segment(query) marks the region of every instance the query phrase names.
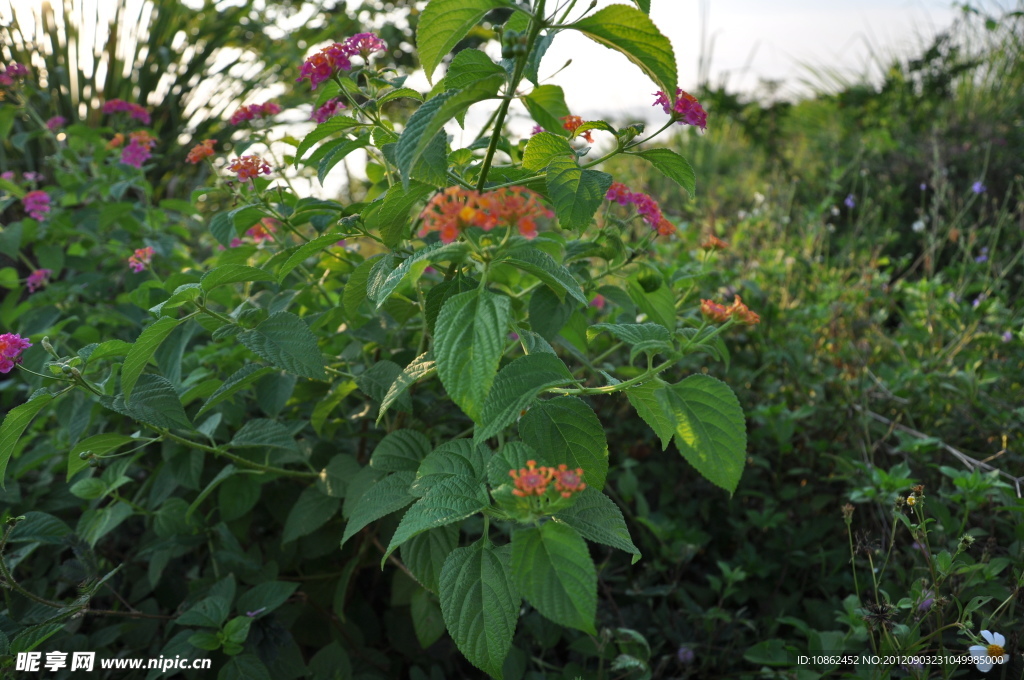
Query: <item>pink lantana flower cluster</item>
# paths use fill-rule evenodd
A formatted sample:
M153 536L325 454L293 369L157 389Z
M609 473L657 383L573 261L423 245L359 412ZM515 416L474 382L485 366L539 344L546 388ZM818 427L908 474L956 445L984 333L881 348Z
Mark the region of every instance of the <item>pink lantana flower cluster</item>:
M640 192L632 192L625 184L613 181L606 195L606 199L622 205L633 204L645 221L661 235L667 236L676 233L676 227L664 217L657 202L648 195Z
M306 79L310 81L311 89L315 90L320 83L330 78L339 71L352 69L350 57L358 56L368 61L372 54L386 51L387 46L379 37L372 33L361 33L350 37L341 43L335 42L306 59L300 70L300 76L295 82L300 82Z
M7 334L0 334L0 373L7 373L11 371L15 365L22 363L21 353L33 345L28 340L17 334L5 333Z
M274 101L269 101L259 104L253 104L239 108L229 119L229 123L233 125L238 125L243 122L257 119L268 118L281 112L281 106Z
M113 99L106 102L103 107L103 113L108 114L123 112L128 112L131 118L138 120L148 126L151 122L151 117L149 112L142 106L119 99Z
M236 237L228 244L233 248L243 245L246 241L247 236L252 242L258 245L265 241L272 241L273 235L277 230L275 225L277 221L270 218L263 218L260 222L248 229L245 233L245 237L241 238Z
M23 207L30 217L38 221L42 221L50 210L50 198L47 193L41 190L34 190L26 193L22 200Z
M48 284L50 275L52 274L52 270L43 268L34 271L26 278L26 283L30 294L44 287Z
M65 126L68 121L65 117L57 115L50 118L46 122L46 126L50 132L56 132Z
M666 94L661 91L655 93L656 99L653 106L661 105L665 113L671 115L680 125L691 125L699 127L702 131L706 130L707 115L697 99L681 89L677 89L674 101L670 101Z
M271 174L271 166L256 155L247 155L234 159L228 166L229 170L236 173L238 180L243 181L248 181L256 177L260 174Z
M129 258L129 268L135 273L140 273L150 264L152 257L155 253L153 247L147 247L135 250L133 254Z
M314 109L310 119L318 124L322 123L335 116L340 114L347 107L337 98L332 98L319 107Z

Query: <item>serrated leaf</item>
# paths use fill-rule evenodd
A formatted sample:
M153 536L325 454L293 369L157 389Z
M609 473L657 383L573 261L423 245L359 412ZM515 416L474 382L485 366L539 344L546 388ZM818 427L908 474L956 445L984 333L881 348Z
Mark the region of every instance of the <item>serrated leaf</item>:
M419 264L422 272L430 263L447 260L452 261L461 259L466 251L465 244L456 242L447 244L437 242L422 249L407 258L397 267L380 278L379 282L372 281L368 282L368 296L379 308L399 286L407 275Z
M668 149L660 148L642 151L636 154L649 162L667 177L686 190L691 197L695 195L696 185L696 177L692 167L682 156Z
M197 417L202 415L214 406L230 398L239 391L243 389L269 373L273 372L272 368L254 364L247 364L227 378L207 400L196 414Z
M435 643L445 632L445 626L442 613L439 604L434 596L425 589L419 589L411 596L410 611L416 636L422 649L426 649Z
M582 287L569 270L554 260L551 256L535 247L529 246L521 246L512 249L498 261L508 263L538 278L561 297L566 292L582 305L586 306L588 302L582 291Z
M415 472L419 467L421 462L430 452L432 448L429 440L422 433L412 430L397 430L388 434L378 443L371 456L370 465L376 469L388 472L410 471Z
M678 449L690 464L708 480L733 494L741 477L746 457L746 432L744 415L737 398L728 385L710 376L692 375L675 385L671 385L656 394L675 419L674 440Z
M573 151L569 142L565 137L544 131L534 135L530 138L523 152L522 163L523 167L532 171L540 171L547 167L553 158L562 157L574 158Z
M657 393L668 385L657 377L644 383L627 389L626 396L638 414L652 429L662 442L662 449L666 450L675 432L676 421L674 415L669 411L658 397Z
M534 460L539 466L547 466L551 464L544 454L537 451L524 442L506 442L501 450L487 461L486 471L488 482L494 489L510 481L510 471L525 468L528 460Z
M581 168L574 159L557 157L549 162L546 172L546 182L560 226L564 228L581 230L590 225L593 216L604 200L612 181L611 175L599 171Z
M198 283L188 283L177 287L168 299L149 309L150 314L163 315L168 312L179 307L186 302L193 301L197 299L202 293L202 286Z
M211 628L219 628L227 618L230 611L230 602L220 596L210 596L198 602L175 620L179 625L196 626Z
M475 421L479 421L481 409L497 373L498 365L504 349L510 314L510 300L483 288L455 295L445 303L437 319L434 341L434 350L439 376L447 392L459 407Z
M571 26L593 40L621 53L641 69L671 98L676 92L678 78L675 55L671 43L644 12L630 6L616 4L604 8L582 19Z
M562 88L556 85L541 85L536 87L527 95L521 98L530 115L544 130L550 134L567 137L568 133L564 128L563 117L571 114L566 104Z
M584 539L568 525L556 522L547 522L540 527L518 528L512 532L512 574L517 589L541 614L555 623L596 635L595 621L597 597L597 579L595 567Z
M297 445L291 432L283 425L273 420L258 418L247 420L243 426L235 435L229 445L236 447L266 447L296 450Z
M125 358L122 368L121 377L121 385L125 398L129 398L139 378L158 347L179 324L180 320L169 317L162 317L142 331Z
M414 478L414 472L397 472L388 475L375 483L356 499L351 496L346 501L347 505L351 499L353 507L341 541L342 546L350 538L370 523L402 508L414 501L415 497L408 493L408 489Z
M511 575L511 547L507 545L501 547L479 540L471 546L454 550L445 562L440 578L441 607L446 625L460 652L474 665L498 680L502 679L502 665L510 649L519 613L520 599Z
M488 11L503 6L501 0L434 0L427 5L419 19L417 29L416 42L421 64L429 82L433 82L431 77L445 55L476 26Z
M477 80L496 74L504 76L505 72L501 66L495 63L483 52L477 49L463 49L455 55L448 67L444 80L444 90L460 89Z
M204 291L208 292L221 285L240 282L271 281L275 280L272 274L260 268L236 264L230 264L214 268L202 276L200 283Z
M426 294L425 308L424 315L431 335L433 336L437 317L445 302L450 298L460 293L476 289L480 285L477 281L458 272L454 278L439 283L431 287Z
M667 354L672 352L673 348L670 335L666 327L657 323L645 323L643 324L596 324L587 329L587 338L591 341L600 331L607 331L615 337L631 346L630 361L632 362L639 353L646 353L650 354L661 353Z
M455 439L440 444L421 461L416 473L416 478L410 489L410 493L420 497L430 488L440 480L452 476L460 476L469 481L477 481L482 478L486 467L485 459L490 450L483 446L478 446L468 439Z
M335 497L327 496L314 487L309 487L303 491L289 513L282 535L282 543L287 543L309 534L318 529L334 517L340 508L342 499Z
M519 421L519 432L523 441L545 455L551 465L567 464L569 468L581 467L584 471L583 482L599 491L604 488L608 467L608 448L604 430L598 418L586 403L576 397L564 396L538 403Z
M145 374L140 377L130 399L125 400L122 394L113 398L101 396L100 401L109 408L139 421L165 428L183 427L191 430L192 426L184 411L183 407L172 384L162 376L151 374Z
M651 292L646 292L634 276L627 281L627 287L630 298L642 312L646 314L651 321L661 324L671 331L675 329L676 319L675 298L672 292L667 286L663 285Z
M498 374L493 386L484 403L481 415L482 424L477 427L474 436L474 442L481 442L493 436L514 422L523 410L533 402L538 395L548 388L574 383L574 378L560 358L543 352L521 356L503 368Z
M327 151L319 161L317 173L318 180L322 187L327 175L337 164L341 162L351 153L356 150L366 147L370 142L370 136L367 132L353 139L347 140L341 140Z
M490 501L485 484L473 481L461 476L451 476L440 480L434 485L414 504L407 510L397 528L381 561L382 568L390 554L407 540L426 531L460 521L480 511L489 505Z
M576 495L576 501L572 506L555 514L554 519L570 526L587 539L610 546L634 555L633 564L640 559L640 552L633 543L620 509L607 495L589 487Z
M261 323L254 329L241 332L237 336L240 342L256 354L277 367L300 376L316 379L322 379L326 377L324 361L318 347L316 338L301 318L288 312L279 312L272 315Z
M298 587L299 583L279 581L268 581L255 586L240 596L236 605L236 612L253 612L261 609L259 616L263 616L273 611L285 603Z
M473 104L494 97L505 80L504 75L493 75L474 82L462 90L450 90L435 96L422 105L410 118L395 148L396 164L401 172L404 186L409 186L412 170L434 138L443 128L447 122L467 109ZM474 0L457 0L459 4ZM434 7L436 0L427 7ZM442 154L446 163L446 154Z
M376 402L382 402L391 387L401 374L403 369L397 364L389 360L381 360L374 364L357 378L358 388ZM411 401L408 394L399 394L395 402L396 408L406 411L411 411Z
M412 385L421 380L428 378L436 373L436 363L433 358L432 352L428 350L410 362L394 380L381 403L377 420L378 424L385 413Z
M298 146L295 152L295 167L297 167L305 154L313 145L331 135L352 128L367 125L347 116L338 115L332 117L326 121L317 125L313 130L305 136Z
M413 181L406 187L397 184L389 188L382 201L373 211L367 209L363 211L363 220L368 228L379 231L384 242L389 248L394 248L406 235L410 210L420 201L435 190L433 186L420 182Z
M304 261L310 257L328 248L335 246L341 240L348 235L336 232L323 235L304 244L298 248L291 254L278 271L277 278L277 284L282 284L285 278L298 266Z
M343 303L346 314L349 318L357 318L360 306L367 297L367 284L371 271L384 255L377 255L363 262L353 271L345 285L343 296Z
M390 101L401 98L411 98L422 102L423 98L419 92L409 87L401 87L390 91L379 97L377 100L378 105L380 106Z
M432 592L438 593L440 574L445 561L449 554L458 547L460 531L457 525L451 524L429 530L417 535L402 544L400 551L402 561L422 585Z
M573 313L578 305L573 299L561 298L547 286L537 289L531 294L529 305L529 323L535 334L545 341L551 341L557 336ZM519 334L525 346L533 340L520 329Z

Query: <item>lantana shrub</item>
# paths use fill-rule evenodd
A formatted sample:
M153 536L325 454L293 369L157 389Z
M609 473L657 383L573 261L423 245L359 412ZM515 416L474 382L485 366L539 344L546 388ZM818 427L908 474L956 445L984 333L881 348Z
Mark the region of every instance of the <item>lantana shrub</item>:
M617 504L603 492L615 461L593 403L625 395L634 412L707 479L732 494L744 468L746 440L743 412L729 386L701 372L680 376L682 362L729 359L722 332L761 321L741 300L700 300L701 277L725 242L684 238L655 200L598 169L613 155L635 155L693 195L695 175L684 157L650 142L677 124L705 128L708 117L696 99L679 89L673 48L640 6L617 5L559 17L541 0L526 8L491 0L431 0L418 20L417 48L433 88L425 95L405 85L406 77L380 64L389 47L373 34L360 34L313 51L296 78L316 127L299 140L274 122L281 107L271 101L238 108L234 140L195 140L187 162L208 164L212 181L192 194L196 205L226 206L211 215L180 199L150 204L145 162L167 142L149 132L147 108L117 99L102 106L111 128L53 127L27 108L55 149L44 182L30 188L16 178L3 179L6 215L25 215L4 226L3 253L18 258L1 313L4 374L19 369L31 393L8 413L0 430L0 469L9 485L63 484L89 507L73 529L45 508L11 507L4 550L44 534L72 546L85 587L75 599L55 583L20 584L16 567L3 567L5 581L17 594L55 609L42 636L30 616L19 622L10 650L30 651L79 616L136 618L164 637L163 655L220 654L224 677L298 677L293 670L347 665L355 605L354 579L369 562L395 565L412 582L412 627L423 648L447 632L465 659L494 678L502 678L522 611L535 611L556 625L598 635L598 573L588 541L640 557ZM537 80L546 50L562 31L577 31L628 58L652 80L666 123L650 135L641 123L619 128L571 114L559 86ZM300 599L324 600L338 633L306 660L274 614ZM370 182L364 200L350 204L304 195L299 178L324 180L361 150ZM473 48L457 52L440 80L432 77L445 56L490 10L512 10L500 32L503 60ZM466 147L454 147L448 132L488 105L494 113ZM686 267L668 269L648 257L656 238L688 253ZM541 130L523 139L510 135L505 125L516 100ZM167 587L170 573L188 577L189 587ZM327 578L296 593L322 566ZM276 537L265 550L249 542L268 533ZM390 661L359 653L379 669ZM23 102L13 89L4 106Z

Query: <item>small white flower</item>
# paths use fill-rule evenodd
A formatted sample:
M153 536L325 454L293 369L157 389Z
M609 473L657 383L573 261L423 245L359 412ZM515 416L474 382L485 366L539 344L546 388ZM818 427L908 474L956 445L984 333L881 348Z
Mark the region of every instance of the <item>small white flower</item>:
M832 206L831 209L831 215L834 216L838 216L840 213L840 209L836 206Z
M972 660L981 672L989 672L993 667L993 663L989 662L993 660L1000 664L1005 663L1010 659L1010 655L1004 651L1005 639L1003 635L999 633L993 633L987 630L983 630L980 635L990 644L988 646L976 645L970 646L968 650L972 657Z
M925 228L925 224L923 220L916 220L911 226L913 232L918 233L923 232Z
M755 205L761 205L765 200L765 196L759 192L754 192L753 198Z

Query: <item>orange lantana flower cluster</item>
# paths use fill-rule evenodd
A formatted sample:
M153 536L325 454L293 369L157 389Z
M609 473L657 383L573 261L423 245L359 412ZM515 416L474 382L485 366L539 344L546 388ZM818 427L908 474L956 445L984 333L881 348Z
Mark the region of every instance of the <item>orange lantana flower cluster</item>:
M191 149L186 158L187 163L196 164L204 159L209 157L215 153L214 146L217 142L213 139L207 139L196 145Z
M706 251L719 250L723 250L728 248L729 244L714 235L709 235L705 241L701 244L701 248Z
M553 217L553 213L543 205L535 192L521 187L508 187L482 193L453 185L434 195L421 213L422 226L419 232L421 237L435 231L439 231L442 242L451 243L468 227L475 226L487 231L499 226L516 226L523 237L532 238L537 235L537 217Z
M574 134L577 129L582 126L585 122L580 116L572 115L561 117L563 124L563 128L575 136ZM587 142L593 144L594 141L590 130L586 130L580 134Z
M257 177L260 173L269 175L271 171L270 165L264 161L259 156L253 155L248 155L234 159L228 166L229 170L236 173L239 180L244 181L250 180Z
M520 497L524 497L533 495L542 496L547 492L549 484L554 480L555 488L563 498L569 498L574 493L584 490L586 486L582 481L583 471L581 467L571 471L566 464L560 464L557 469L545 466L537 468L535 460L527 460L527 467L509 471L510 476L515 480L513 494Z
M735 318L737 322L748 325L755 325L761 322L759 315L749 309L742 301L741 297L736 295L732 304L728 307L710 300L701 300L701 312L705 319L712 323L723 323L731 318Z

